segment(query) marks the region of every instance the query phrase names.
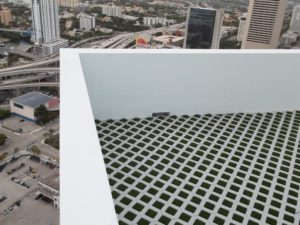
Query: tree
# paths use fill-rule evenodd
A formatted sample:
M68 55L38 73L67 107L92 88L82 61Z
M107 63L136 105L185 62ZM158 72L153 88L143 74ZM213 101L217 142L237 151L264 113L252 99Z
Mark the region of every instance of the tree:
M15 155L19 152L19 148L15 147L17 148L14 148L13 155Z
M224 39L223 38L220 42L220 49L240 49L241 47L239 42L237 41L232 41Z
M53 129L49 129L49 131L48 132L44 134L45 139L46 138L51 142L53 138L54 129L53 131Z
M31 152L35 155L40 155L41 151L36 145L33 145L31 148Z
M36 118L36 123L41 125L47 123L49 120L49 112L46 107L45 105L41 105L35 109L34 115Z
M11 114L9 110L1 109L0 110L0 120L4 119L8 117L10 117Z
M1 133L0 134L0 146L4 145L6 140L7 140L7 136Z
M7 157L8 153L6 152L0 155L0 163L2 161Z

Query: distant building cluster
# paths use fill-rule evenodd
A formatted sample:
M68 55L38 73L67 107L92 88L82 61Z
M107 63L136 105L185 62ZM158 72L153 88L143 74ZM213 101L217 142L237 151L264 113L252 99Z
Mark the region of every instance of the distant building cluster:
M160 25L158 24L165 26L166 26L170 24L174 24L176 21L172 19L170 19L159 17L143 17L143 23L144 25L149 27L151 26Z
M12 20L11 10L7 8L5 8L1 10L0 13L0 23L1 23L7 26Z
M85 14L81 14L79 17L80 25L80 29L85 31L89 31L95 28L96 24L95 21L95 17L93 16L87 15Z
M63 7L68 7L73 8L77 7L80 3L79 0L59 0L59 5Z
M118 6L113 6L106 5L102 6L102 14L107 15L105 16L118 17L122 17L122 8Z
M266 0L254 1L256 0L250 0L249 4L248 13L240 14L239 19L239 24L235 40L241 43L241 49L275 49L281 46L292 46L299 40L300 32L300 4L294 7L289 29L280 38L287 4L287 0L272 1ZM186 34L184 48L193 48L197 49L210 48L219 48L220 39L233 34L226 26L222 26L223 21L230 24L233 20L229 13L223 14L222 10L209 8L194 7L190 7L188 11L186 26Z

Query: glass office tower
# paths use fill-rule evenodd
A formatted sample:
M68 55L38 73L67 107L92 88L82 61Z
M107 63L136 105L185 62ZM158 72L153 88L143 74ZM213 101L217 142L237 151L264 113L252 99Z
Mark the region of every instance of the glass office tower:
M220 10L211 9L195 7L191 7L189 10L187 19L186 32L185 40L184 44L184 48L198 49L202 49L219 48L220 34L221 33L222 17L223 12Z

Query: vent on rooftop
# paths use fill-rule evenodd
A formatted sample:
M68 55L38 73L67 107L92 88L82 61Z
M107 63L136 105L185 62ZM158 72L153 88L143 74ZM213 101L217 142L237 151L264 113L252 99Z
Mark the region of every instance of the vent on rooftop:
M152 117L163 117L170 116L170 112L155 112L157 113L152 113Z

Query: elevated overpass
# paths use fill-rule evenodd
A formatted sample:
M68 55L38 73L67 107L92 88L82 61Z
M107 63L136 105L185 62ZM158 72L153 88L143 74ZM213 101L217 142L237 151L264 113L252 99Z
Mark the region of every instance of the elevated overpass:
M27 63L23 65L0 69L0 74L7 72L12 72L18 70L23 70L31 68L39 67L48 65L50 64L59 63L59 55L57 54L46 58L34 61L34 62ZM81 45L85 45L82 47L89 47L94 44L92 43L95 41L103 40L104 39L113 37L115 36L110 35L108 36L100 36L87 39L77 42L70 46L69 47L73 48L83 46ZM29 58L30 58L29 54L28 57Z
M86 39L83 40L75 43L74 44L69 46L70 48L83 47L88 47L89 45L89 43L91 43L95 41L101 40L114 37L114 35L109 35L105 36L101 36L93 37Z
M2 86L16 84L27 83L33 81L39 81L43 79L54 77L58 74L52 73L54 74L48 74L34 75L26 77L14 79L11 79L0 81L0 87Z
M0 86L0 90L7 90L23 88L41 87L59 87L59 83L57 82L42 82L38 83L32 83L18 84L6 85Z
M143 32L145 31L143 31L139 32L131 33L127 34L127 36L120 39L113 44L107 47L108 48L126 48L130 46L135 40L135 35L139 33ZM179 28L185 24L183 23L179 23L181 24L170 25L172 26L162 27L148 30L146 31L152 35L153 35L157 33L165 31L169 29L175 29Z
M57 67L43 67L41 68L32 68L20 70L11 71L5 72L1 72L0 74L0 78L11 76L24 75L29 74L46 73L59 73L59 68Z
M0 74L4 73L5 72L10 72L18 70L22 70L30 68L38 67L47 65L57 63L59 63L59 56L56 56L56 57L44 59L42 60L36 61L29 63L25 63L27 64L12 67L6 68L0 70Z
M55 82L51 82L33 83L29 84L24 82L36 81L50 76L42 73L50 73L59 74L59 67L44 67L51 64L59 63L59 55L53 55L53 56L15 67L5 68L0 70L0 78L11 76L37 74L37 75L24 78L14 78L13 80L2 82L2 85L0 86L0 90L16 89L26 87L32 87L55 86L59 86L59 84ZM90 38L83 40L72 45L69 47L75 47L79 46L83 47L102 48L125 48L132 47L132 43L134 43L136 34L141 32L136 32L134 33L123 33L117 36L102 36ZM159 32L162 32L169 29L175 29L180 27L185 23L180 23L182 24L177 24L166 27L162 27L148 30L146 31L153 35Z
M0 28L0 32L11 32L18 33L23 37L30 37L32 35L32 31L30 30L21 29L15 28Z
M5 50L9 53L19 55L23 57L29 58L30 59L37 60L38 58L38 56L27 52L21 51L14 49L7 49L9 50Z
M0 33L1 31L8 32L15 32L19 33L24 32L30 32L31 34L31 31L29 30L20 29L16 28L0 28Z

